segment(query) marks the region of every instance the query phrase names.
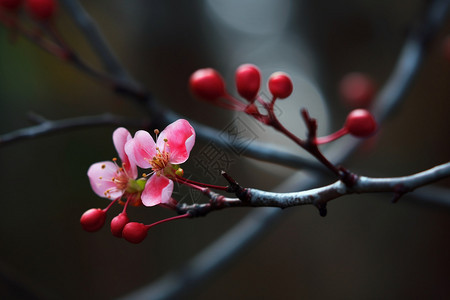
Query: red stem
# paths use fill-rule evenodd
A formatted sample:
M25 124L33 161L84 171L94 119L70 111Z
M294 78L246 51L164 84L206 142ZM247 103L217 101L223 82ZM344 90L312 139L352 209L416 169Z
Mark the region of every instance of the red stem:
M315 139L315 143L318 145L324 144L335 140L340 138L345 135L349 133L348 129L344 127L337 131L327 136L321 137Z
M181 177L177 176L176 178L177 182L179 182L195 188L201 187L217 189L226 191L227 189L227 187L225 186L221 186L208 184L195 181Z
M223 98L227 100L229 102L226 104L230 105L232 110L240 111L244 111L247 105L236 99L232 96L227 93L226 93Z
M102 210L105 212L107 212L115 202L116 202L122 197L119 197L114 200L112 201L111 202L107 207Z
M186 218L190 217L190 214L188 213L185 214L176 216L164 219L148 225L145 225L147 229L151 229L150 228L165 222L167 222L179 219Z
M311 154L329 169L337 175L340 176L340 172L338 168L331 163L321 152L318 148L317 143L316 145L315 140L306 142L302 140L293 134L282 125L279 121L275 115L273 111L273 106L271 110L268 109L269 117L269 121L268 125L271 125L275 129L279 131L285 135L301 147L307 151ZM305 120L307 122L309 121Z

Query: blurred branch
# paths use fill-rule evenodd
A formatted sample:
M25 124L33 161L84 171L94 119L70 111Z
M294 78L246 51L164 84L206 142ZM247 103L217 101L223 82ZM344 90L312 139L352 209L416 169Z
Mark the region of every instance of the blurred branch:
M110 125L119 126L145 127L149 125L149 121L137 121L108 113L92 116L84 116L53 121L46 119L39 115L32 113L29 118L35 123L39 125L24 128L0 135L0 146L1 146L25 139L35 138L36 137L67 130L72 129L87 127Z
M121 64L103 36L90 16L84 9L77 0L59 0L65 6L67 11L76 23L104 66L105 70L114 77L120 87L124 87L142 100L142 97L146 98L140 85L132 78Z
M410 33L405 42L395 68L390 77L379 94L375 102L372 110L376 118L380 121L387 117L387 112L391 112L400 104L402 99L408 91L422 62L425 53L429 44L436 32L440 27L445 19L448 9L450 0L434 0L429 2L427 9L424 13L421 21Z
M411 194L413 201L421 204L424 203L429 203L435 205L450 208L450 189L442 187L434 186L427 186L418 190Z
M16 18L9 15L0 9L0 22L10 29L15 36L18 32L24 37L42 49L55 56L61 59L65 59L67 53L64 49L52 41L44 37L40 31L32 30L29 29L16 20Z

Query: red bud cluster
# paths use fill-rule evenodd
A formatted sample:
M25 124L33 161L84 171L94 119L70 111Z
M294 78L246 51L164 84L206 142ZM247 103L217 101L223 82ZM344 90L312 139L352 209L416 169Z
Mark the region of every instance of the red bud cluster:
M269 91L273 96L272 100L268 103L259 96L261 84L261 72L254 64L243 64L237 68L235 75L235 82L237 91L240 96L247 101L241 101L228 94L225 88L225 84L223 78L216 70L209 68L196 70L191 76L189 82L190 89L193 94L200 99L208 101L218 106L235 111L241 111L266 124L271 123L270 119L274 116L273 110L276 99L284 99L290 96L293 90L293 85L292 81L288 75L282 72L275 72L269 77L268 84ZM253 102L258 101L267 111L266 115L260 113L258 108Z

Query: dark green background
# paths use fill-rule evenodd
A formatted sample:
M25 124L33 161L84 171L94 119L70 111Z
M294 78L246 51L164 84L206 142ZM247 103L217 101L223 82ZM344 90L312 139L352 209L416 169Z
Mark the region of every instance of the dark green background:
M39 297L54 299L111 299L125 294L148 283L185 262L233 225L247 213L249 209L232 209L214 213L206 218L168 223L151 230L147 239L141 245L132 245L111 235L106 227L94 234L83 232L78 219L84 211L92 207L104 207L109 203L92 193L86 174L90 164L116 156L111 139L113 127L76 130L19 142L0 148L1 215L0 220L0 298L25 299L24 289ZM280 59L285 42L300 36L312 55L314 81L323 89L331 117L331 131L339 128L349 110L338 101L337 83L345 73L356 70L369 73L380 86L387 80L410 26L423 10L422 1L323 1L295 2L290 9L292 15L281 33L252 36L225 27L205 6L204 2L143 1L83 1L128 71L166 105L185 115L222 129L234 118L232 114L195 100L188 94L187 83L190 74L197 68L212 66L220 70L229 81L237 65L246 61L266 63ZM321 219L313 207L302 207L285 210L282 217L265 236L214 277L201 283L186 299L444 299L450 296L450 275L449 240L450 216L448 208L413 202L413 197L406 196L393 206L390 202L391 194L349 196L330 203L328 216ZM0 134L29 126L26 113L32 111L52 120L110 112L139 119L146 118L142 109L131 100L115 94L76 69L51 56L20 37L10 43L8 30L0 25ZM401 176L423 170L449 160L450 62L442 57L442 40L450 31L450 22L447 21L430 48L414 84L400 108L383 126L371 144L352 156L346 166L367 176ZM229 170L245 186L269 189L293 171L269 166L267 174L240 157ZM84 38L61 9L56 22L62 34L80 55L95 66L100 67ZM131 208L129 214L135 220L150 223L173 214L164 208ZM199 172L191 161L184 166L185 172ZM251 51L268 47L265 57ZM192 155L205 144L198 142ZM116 206L109 218L121 210ZM250 52L240 47L244 41ZM449 180L439 183L449 188ZM295 59L284 64L297 64Z

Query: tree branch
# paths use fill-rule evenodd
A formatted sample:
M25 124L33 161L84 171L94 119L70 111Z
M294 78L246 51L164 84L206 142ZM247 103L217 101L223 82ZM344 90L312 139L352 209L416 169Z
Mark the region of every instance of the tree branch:
M32 120L39 125L37 125L17 130L1 135L0 136L0 146L23 140L37 137L71 129L87 127L110 125L119 126L145 127L149 126L150 121L136 121L123 117L107 113L93 116L84 116L53 121L45 119L41 116L34 114L31 115Z
M238 198L219 198L218 194L209 192L203 193L212 200L206 204L181 205L178 209L179 214L190 213L192 217L203 216L210 212L221 209L233 207L272 207L285 208L303 205L314 205L320 210L324 210L328 202L345 195L368 193L390 192L394 193L396 199L406 193L411 192L417 188L437 181L450 176L450 162L437 166L425 171L408 176L391 178L375 178L359 176L351 187L339 180L334 183L326 186L298 192L284 193L278 193L249 188L241 188L233 189Z
M66 9L78 26L101 61L105 69L110 74L115 77L119 84L121 86L132 92L140 98L142 95L142 89L138 83L129 75L109 46L106 40L98 29L95 23L79 2L75 0L60 0L66 8Z

